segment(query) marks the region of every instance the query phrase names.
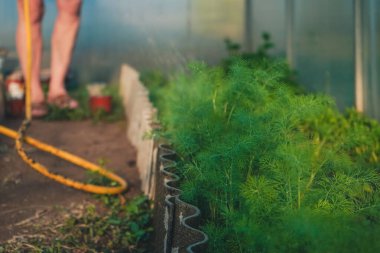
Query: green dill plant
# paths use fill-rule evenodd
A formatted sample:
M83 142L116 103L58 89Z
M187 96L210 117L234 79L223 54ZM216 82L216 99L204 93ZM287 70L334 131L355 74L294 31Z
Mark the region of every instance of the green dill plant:
M189 66L189 73L179 74L170 80L157 92L160 117L166 135L180 156L178 172L183 178L181 185L185 199L201 208L205 226L203 228L210 237L208 252L380 252L380 244L376 238L380 230L380 173L379 154L380 127L378 123L352 110L342 113L338 111L332 98L324 95L306 94L295 87L291 81L289 68L281 61L263 58L248 59L234 56L226 63L212 67L202 63L194 63Z

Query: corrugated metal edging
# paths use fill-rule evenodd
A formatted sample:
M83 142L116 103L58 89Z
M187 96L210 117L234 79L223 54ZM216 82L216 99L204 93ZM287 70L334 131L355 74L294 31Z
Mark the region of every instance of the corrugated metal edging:
M203 232L198 229L201 211L198 208L181 200L180 196L182 192L178 187L179 176L175 174L176 168L176 154L169 146L160 144L154 139L144 137L154 131L159 125L155 119L157 111L150 102L148 96L148 91L139 80L139 73L127 65L123 65L121 70L120 87L120 93L122 96L128 121L127 136L137 150L137 167L138 167L142 184L142 189L147 196L154 201L154 216L153 220L154 232L154 242L155 252L171 253L182 252L204 252L208 241L208 236Z

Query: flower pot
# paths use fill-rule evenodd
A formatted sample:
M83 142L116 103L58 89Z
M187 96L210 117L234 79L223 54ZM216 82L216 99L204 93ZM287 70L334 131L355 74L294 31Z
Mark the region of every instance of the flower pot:
M17 74L12 75L14 76L9 76L7 79L5 83L6 99L6 112L8 116L15 117L20 117L24 115L24 109L25 105L24 96L25 90L24 83L21 76Z
M8 100L6 104L7 104L7 112L9 116L14 117L19 117L23 116L24 112L25 103L23 99L12 99Z
M103 110L108 113L111 112L112 106L112 97L110 96L91 96L89 102L91 111L94 113L98 111Z

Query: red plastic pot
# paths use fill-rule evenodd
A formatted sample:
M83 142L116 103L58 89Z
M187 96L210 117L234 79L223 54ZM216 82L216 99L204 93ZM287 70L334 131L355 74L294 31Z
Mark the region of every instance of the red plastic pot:
M91 96L90 99L89 104L90 102L90 108L93 113L94 113L100 110L103 110L108 113L111 112L112 106L112 97L110 96Z

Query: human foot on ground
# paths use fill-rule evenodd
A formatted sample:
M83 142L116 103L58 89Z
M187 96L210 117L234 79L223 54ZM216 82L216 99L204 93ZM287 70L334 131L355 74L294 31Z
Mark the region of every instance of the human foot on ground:
M40 89L40 85L34 85L31 92L31 113L33 117L41 117L45 116L48 112L48 110L45 99L44 94L41 88Z
M49 93L47 101L48 101L48 104L56 106L61 109L75 109L79 107L79 103L74 99L68 95L66 91L59 91L61 92L53 93Z

